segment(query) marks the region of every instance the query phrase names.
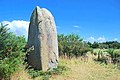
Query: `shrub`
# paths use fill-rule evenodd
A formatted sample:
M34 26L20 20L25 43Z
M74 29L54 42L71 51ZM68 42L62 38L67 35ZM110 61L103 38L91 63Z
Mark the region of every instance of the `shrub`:
M24 61L25 57L25 53L23 53L23 48L26 43L25 37L23 36L17 36L14 34L10 32L9 33L9 29L5 27L8 25L5 25L1 24L0 27L0 77L2 77L6 79L9 79L11 75L12 74L17 71L20 70L21 66L20 68L21 65Z
M74 55L77 59L77 57L81 56L90 50L90 49L86 42L83 42L83 40L79 35L73 34L65 35L63 34L59 34L58 37L58 42L59 52L60 56L66 56L70 58L72 58Z
M33 77L33 79L37 77L42 77L43 80L49 80L49 78L53 75L59 75L63 73L65 71L69 70L69 68L65 66L60 66L59 64L57 68L49 69L48 71L44 72L42 70L38 71L40 70L28 69L28 72L32 79Z

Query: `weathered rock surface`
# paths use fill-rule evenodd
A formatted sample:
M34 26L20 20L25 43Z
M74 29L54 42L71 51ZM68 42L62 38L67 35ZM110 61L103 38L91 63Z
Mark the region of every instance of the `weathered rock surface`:
M31 50L28 54L28 64L32 66L33 68L45 71L50 68L55 68L57 67L58 59L58 44L57 37L56 26L54 21L54 17L52 15L48 10L44 8L40 8L37 6L34 10L31 16L29 27L28 38L28 46L29 48L33 47L34 49L35 50Z

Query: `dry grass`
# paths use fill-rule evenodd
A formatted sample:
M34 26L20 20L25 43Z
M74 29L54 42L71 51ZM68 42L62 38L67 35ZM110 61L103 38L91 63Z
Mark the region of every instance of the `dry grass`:
M91 59L90 58L88 62L81 61L81 59L74 59L70 60L66 59L60 59L60 65L64 65L70 68L71 70L68 71L61 75L54 75L49 79L52 80L120 80L120 71L117 69L114 68L116 67L112 65L108 65L100 64L95 62Z
M59 63L60 65L65 66L70 68L70 70L66 71L62 72L64 73L60 75L51 75L53 76L49 79L52 80L120 80L120 70L116 69L114 65L107 65L98 63L93 61L91 57L90 58L90 54L89 57L88 62L81 61L80 57L79 59L75 59L75 58L70 60L68 59L64 59L60 58ZM14 74L11 78L11 80L31 80L33 79L30 79L28 73L26 71L22 70L20 71L19 72ZM42 78L42 77L38 77L33 80L44 80Z
M11 76L11 80L31 80L28 73L26 72L28 71L22 70L21 70L17 72Z

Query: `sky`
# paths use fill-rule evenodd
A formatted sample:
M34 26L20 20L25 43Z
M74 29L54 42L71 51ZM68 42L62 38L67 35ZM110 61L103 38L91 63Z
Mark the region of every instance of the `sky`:
M0 22L1 22L5 24L10 24L6 27L10 28L10 30L18 35L24 35L27 37L28 30L30 17L32 12L35 7L35 6L39 6L41 8L46 8L53 14L57 28L57 33L59 34L64 33L62 34L67 34L74 33L80 35L84 40L92 42L96 41L100 42L118 40L116 41L120 41L120 0L0 0Z

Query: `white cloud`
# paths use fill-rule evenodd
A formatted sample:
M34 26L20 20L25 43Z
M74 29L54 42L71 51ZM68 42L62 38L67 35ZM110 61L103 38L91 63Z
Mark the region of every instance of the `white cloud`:
M92 37L90 37L85 41L88 41L92 43L95 42L95 38L91 36Z
M10 31L15 33L17 35L25 35L26 38L28 35L28 33L29 21L17 20L12 20L14 21L9 22L11 21L2 21L3 24L8 24L8 26L6 27L10 28Z
M93 37L91 37L88 39L95 40L95 38Z
M75 28L80 28L80 26L76 25L72 26Z
M71 31L74 33L79 33L80 31L80 26L76 25L72 26L75 28Z
M103 37L99 37L97 40L97 42L105 42L106 40L104 36Z
M88 41L92 43L95 42L105 42L106 40L107 39L103 36L104 37L100 37L96 38L94 37L90 37L85 41Z
M113 41L118 41L118 38L114 38Z

